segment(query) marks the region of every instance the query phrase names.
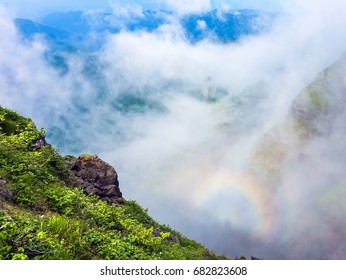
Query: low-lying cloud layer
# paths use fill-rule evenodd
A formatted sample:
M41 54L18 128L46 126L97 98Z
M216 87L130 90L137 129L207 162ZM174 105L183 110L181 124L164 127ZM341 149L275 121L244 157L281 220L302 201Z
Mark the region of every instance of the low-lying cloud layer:
M305 148L304 153L314 155L283 168L283 181L274 187L263 178L266 171L257 173L252 171L253 153L268 130L286 120L293 102L304 87L308 84L325 68L341 57L346 49L345 11L346 5L343 1L314 1L289 1L271 31L260 36L244 37L236 43L217 44L207 39L196 44L189 44L175 18L154 32L124 32L109 36L103 49L91 56L83 54L66 54L67 72L56 71L45 59L46 46L41 37L30 43L21 40L6 10L2 8L0 12L0 32L3 42L0 46L0 104L18 111L46 128L51 143L58 146L63 153L96 153L114 165L119 174L122 190L126 198L138 200L159 221L168 224L220 253L231 256L250 255L267 258L346 258L346 250L340 244L346 230L344 200L329 199L327 195L345 197L342 171L344 164L334 153L342 148L335 146L343 136L343 130L336 130L327 138L311 141ZM208 1L192 1L191 10L180 10L182 1L169 1L183 13L208 8ZM329 176L333 177L334 183L322 184L321 180Z

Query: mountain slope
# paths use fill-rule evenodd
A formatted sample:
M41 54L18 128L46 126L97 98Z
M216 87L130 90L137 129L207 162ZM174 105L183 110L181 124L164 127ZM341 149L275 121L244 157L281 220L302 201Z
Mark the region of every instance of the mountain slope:
M346 229L345 215L346 181L345 169L346 163L346 128L345 124L346 114L346 82L345 78L346 68L346 59L343 58L320 73L313 82L306 87L293 102L286 120L269 131L259 142L254 150L253 159L255 172L262 175L271 193L271 200L276 210L276 224L285 224L278 229L272 231L276 233L272 238L278 238L283 247L288 247L286 258L296 258L300 256L310 259L344 259L346 254L346 248L344 240Z
M168 227L157 223L135 201L127 201L122 198L115 170L96 156L83 155L76 159L72 157L62 158L57 151L45 141L43 130L38 131L31 120L23 118L13 111L0 107L0 259L216 259L220 258L202 246Z
M35 36L42 36L48 44L52 51L62 51L60 50L69 51L74 51L78 46L82 40L80 37L75 34L57 29L35 22L31 20L27 19L16 18L14 21L16 27L20 32L24 39L29 40L29 41L35 39Z
M320 141L321 147L325 148L331 152L334 149L340 149L340 153L345 147L337 139L341 139L346 136L346 131L344 125L340 124L345 118L346 90L346 82L344 78L344 73L346 73L346 58L344 57L320 73L297 97L293 102L285 122L271 129L261 140L254 153L254 159L262 169L263 167L272 179L280 177L280 170L284 168L287 161L293 161L303 157L306 159L310 156L312 157L316 156L306 150L313 141Z

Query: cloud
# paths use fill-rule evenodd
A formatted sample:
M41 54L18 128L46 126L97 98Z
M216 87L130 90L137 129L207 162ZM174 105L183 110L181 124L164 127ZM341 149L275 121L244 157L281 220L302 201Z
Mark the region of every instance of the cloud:
M164 0L165 4L171 9L179 14L183 15L184 14L195 13L199 13L211 10L212 5L210 0Z
M1 4L11 11L18 17L22 17L39 18L48 13L53 12L64 12L84 10L92 9L97 10L101 10L105 9L109 7L109 0L100 0L96 1L90 0L79 0L71 2L66 0L58 1L49 1L49 2L42 0L18 0L14 1L8 0L2 0L0 4Z
M327 18L321 23L318 14L327 7L321 1L320 6L297 7L279 21L273 31L260 37L247 38L234 45L216 45L208 40L196 45L189 45L176 29L169 26L152 34L122 34L111 38L105 52L107 61L111 66L107 73L121 73L121 79L141 89L146 87L157 94L159 99L163 100L166 110L164 117L155 115L133 122L139 138L112 153L107 150L106 157L119 159L121 174L137 174L124 179L125 186L136 186L133 194L150 209L151 213L162 221L173 220L175 226L202 240L207 244L226 239L226 235L242 236L243 245L231 244L229 252L239 246L237 253L241 254L242 250L249 254L254 250L261 256L286 258L313 257L320 256L318 251L305 251L303 245L289 251L291 244L298 241L321 222L316 206L305 202L310 196L321 197L322 193L313 189L315 181L308 182L300 172L293 172L302 167L296 160L297 168L286 170L286 182L277 194L263 194L266 188L261 180L249 172L248 167L252 150L270 128L285 121L293 101L304 87L322 70L341 57L346 47L342 34L342 21L337 8L328 8ZM192 228L172 217L172 212L194 224L204 224L206 229L211 220L226 231L216 230L217 234L208 238L204 230ZM219 90L228 92L219 103L208 105L198 99L190 99L190 94L195 91L202 96L215 94ZM313 242L330 239L330 232L326 226L322 232L314 236ZM341 257L333 253L335 247L327 242L332 248L323 256ZM165 86L173 81L179 85L174 89L166 90ZM270 248L270 240L282 248L276 251ZM302 213L309 212L308 218L296 223ZM250 192L252 188L263 195L259 197ZM191 220L183 214L187 212L195 214ZM224 250L224 243L214 245L219 250ZM251 250L244 249L244 243L250 243ZM193 219L197 216L207 217L202 221ZM145 168L142 173L143 163L140 159L145 159ZM297 187L293 192L292 184ZM206 236L200 236L201 230Z
M197 28L201 30L202 30L206 29L207 25L205 21L201 20L198 20L197 23Z
M340 154L343 146L338 146L342 125L335 120L335 128L330 136L312 140L300 151L311 157L294 158L283 167L282 182L273 187L266 179L267 170L253 170L253 152L272 128L286 122L293 103L303 88L309 83L326 67L340 58L346 49L345 18L342 13L345 4L341 1L335 5L321 1L290 1L271 31L259 36L248 37L231 44L217 44L207 39L193 45L185 39L183 31L174 18L154 32L124 32L109 36L103 49L95 54L64 54L63 58L68 66L68 73L62 74L54 70L45 59L46 46L41 37L32 43L22 42L4 10L0 30L4 43L0 45L0 65L1 103L31 117L41 126L45 126L52 144L58 145L63 153L97 153L116 167L125 198L138 200L154 218L175 228L221 253L232 255L254 255L267 258L345 258L345 251L335 249L345 227L343 220L343 203L335 194L344 195L344 190L336 183L328 190L329 182L321 180L328 177L338 182L344 182L343 167L335 154ZM191 1L185 6L183 1L169 2L179 15L209 9L209 1ZM280 131L287 143L294 137L287 131ZM315 250L306 250L316 244L323 244ZM333 217L340 223L331 225ZM334 120L344 119L341 115Z

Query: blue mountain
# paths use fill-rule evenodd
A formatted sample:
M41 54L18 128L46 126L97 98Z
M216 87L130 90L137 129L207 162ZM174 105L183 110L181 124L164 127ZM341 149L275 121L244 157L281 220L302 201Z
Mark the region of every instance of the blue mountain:
M72 48L88 50L93 50L98 49L102 45L104 37L107 33L117 33L123 30L132 32L141 30L143 31L152 32L164 24L167 24L174 15L170 12L159 10L148 10L138 14L133 14L127 15L96 12L90 12L76 11L64 13L59 12L46 15L39 23L26 19L16 19L15 23L24 38L31 38L36 34L42 34L54 47L63 48ZM221 43L233 42L244 36L256 35L268 31L277 15L257 10L234 10L225 12L221 12L217 10L213 10L208 12L200 14L191 14L178 18L183 29L187 40L192 43L196 43L204 39L212 40ZM90 40L92 32L93 41Z
M256 10L235 10L233 11L220 13L217 9L203 14L199 14L189 15L183 18L181 22L185 30L187 38L192 42L197 42L206 38L218 41L224 43L235 41L244 36L255 35L268 31L276 16L277 15L265 12Z
M71 33L54 28L38 23L28 19L24 19L16 18L14 21L17 28L24 34L28 36L33 36L38 33L43 34L48 38L50 38L56 40L60 40L64 41L68 39L71 35Z
M34 39L38 35L44 38L50 47L54 51L62 51L60 50L68 51L72 51L76 50L78 44L77 42L82 40L78 34L71 33L35 22L31 20L27 19L16 18L14 21L16 27L20 32L24 40L30 40Z
M41 23L47 26L73 33L86 34L84 33L96 32L98 33L107 31L111 33L117 33L124 29L131 31L140 30L145 30L149 32L153 31L161 25L166 22L165 18L168 13L164 11L154 10L143 11L142 15L135 14L130 16L126 15L107 13L94 12L72 11L67 13L59 12L49 14L42 18Z

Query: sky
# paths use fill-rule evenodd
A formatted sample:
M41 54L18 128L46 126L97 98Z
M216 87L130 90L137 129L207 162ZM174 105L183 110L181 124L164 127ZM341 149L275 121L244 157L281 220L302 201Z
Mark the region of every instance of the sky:
M1 103L34 120L38 127L45 127L53 145L58 145L62 154L95 153L114 166L119 175L120 187L126 199L136 199L156 219L177 229L222 254L254 256L266 258L346 258L344 239L346 227L344 156L346 131L344 125L345 113L343 92L346 88L345 63L328 73L325 84L316 82L312 88L317 92L332 92L329 96L333 105L318 123L324 133L302 144L298 135L304 132L304 122L296 124L292 120L292 110L304 112L308 98L302 95L303 89L328 67L340 59L346 52L346 34L345 1L310 0L280 1L280 11L286 14L277 21L270 31L259 36L247 37L231 44L219 44L207 39L195 45L190 44L183 35L180 27L174 19L154 32L125 32L109 35L102 49L91 58L68 54L64 56L69 70L63 75L45 61L46 42L39 37L31 43L22 43L12 22L13 9L0 8L0 73ZM165 5L174 8L178 14L210 8L209 1L189 1L190 5L182 5L183 1L166 1ZM129 111L118 102L124 93L149 102L144 111ZM97 80L85 76L85 65L96 60ZM316 97L312 102L323 107L324 99ZM208 102L208 97L218 97L217 102ZM316 112L312 111L304 117L314 118ZM287 160L280 161L282 154L288 154ZM53 9L63 9L63 1ZM79 9L86 8L84 0ZM99 82L104 89L100 93Z
M56 1L34 0L0 0L0 3L9 9L15 16L20 17L35 19L39 18L48 13L53 12L60 11L64 12L74 10L85 10L94 9L99 10L108 9L116 5L141 5L144 9L159 8L183 11L196 11L207 10L211 8L222 7L227 7L237 9L245 8L256 9L260 9L268 11L276 11L280 6L279 1L267 0L260 1L250 0L235 0L231 1L223 0L177 0L173 1L159 0L141 0L137 1L133 0L128 1L122 0L80 0L72 1L66 0Z

